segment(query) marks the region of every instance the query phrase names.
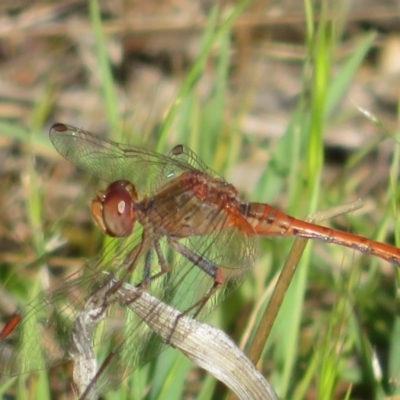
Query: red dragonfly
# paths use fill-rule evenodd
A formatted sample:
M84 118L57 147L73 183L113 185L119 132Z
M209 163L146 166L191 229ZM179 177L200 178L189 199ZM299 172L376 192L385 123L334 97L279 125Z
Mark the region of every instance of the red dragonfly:
M52 293L42 295L7 323L0 335L0 374L13 375L41 369L58 364L69 357L71 333L74 322L89 296L102 290L108 299L107 317L93 336L92 348L100 348L99 358L104 360L111 350L113 356L99 380L106 385L118 383L140 364L147 361L160 351L163 345L146 325L128 309L114 299L116 291L125 281L151 293L186 314L199 317L209 312L231 290L240 283L256 261L256 236L298 236L336 244L379 257L393 264L400 265L400 249L356 235L309 223L289 216L268 204L243 202L235 187L207 167L193 152L180 144L167 156L137 147L99 138L90 132L57 122L50 130L50 139L59 153L80 168L109 183L107 189L99 191L92 203L92 214L99 227L108 235L116 238L108 247L106 253L88 264L80 276L73 277Z

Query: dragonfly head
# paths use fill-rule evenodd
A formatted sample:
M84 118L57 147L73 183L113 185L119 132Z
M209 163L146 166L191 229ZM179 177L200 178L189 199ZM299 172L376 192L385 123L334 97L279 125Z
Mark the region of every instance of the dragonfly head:
M119 180L110 184L106 190L100 190L92 201L92 214L97 224L103 232L113 237L122 237L129 236L132 232L136 217L133 205L137 200L137 193L133 184L127 180Z

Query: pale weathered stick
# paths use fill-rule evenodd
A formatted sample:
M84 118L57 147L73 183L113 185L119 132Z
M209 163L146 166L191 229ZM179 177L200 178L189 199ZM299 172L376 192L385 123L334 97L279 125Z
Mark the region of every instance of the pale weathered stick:
M201 323L183 314L179 311L155 298L145 291L140 291L136 288L128 284L124 284L118 291L119 300L124 303L143 320L156 333L164 340L187 356L197 365L211 373L214 377L227 385L240 399L247 400L261 399L266 400L276 400L277 396L266 380L230 338L222 331L207 324Z

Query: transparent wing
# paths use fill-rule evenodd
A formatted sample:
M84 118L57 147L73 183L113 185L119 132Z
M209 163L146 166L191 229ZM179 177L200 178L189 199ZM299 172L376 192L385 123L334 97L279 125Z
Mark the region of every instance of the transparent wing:
M187 165L191 169L198 170L207 174L211 176L216 177L223 181L224 179L218 174L206 165L194 152L184 145L178 144L172 149L168 155L169 158L177 162L178 166L181 165ZM179 174L179 169L177 171Z
M43 293L18 312L21 321L11 333L0 342L0 376L10 376L22 374L47 368L50 366L57 365L68 359L68 350L71 330L76 314L84 303L84 294L90 291L92 281L77 274L65 283L63 287L50 293Z
M176 174L194 168L182 160L174 159L164 155L131 145L123 144L100 138L88 131L65 124L58 123L52 126L49 133L50 140L59 153L78 167L103 180L110 182L122 179L127 179L133 183L140 194L152 193L155 187L169 177L168 173L172 171Z

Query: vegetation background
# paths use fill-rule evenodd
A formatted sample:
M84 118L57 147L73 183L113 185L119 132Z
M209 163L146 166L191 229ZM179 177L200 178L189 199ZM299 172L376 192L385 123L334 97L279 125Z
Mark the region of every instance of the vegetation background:
M82 261L99 253L103 237L93 226L88 205L97 188L88 186L89 176L56 155L46 132L54 122L68 123L114 139L167 153L176 143L185 143L252 201L268 202L301 219L312 213L361 198L365 204L361 210L340 216L325 224L398 245L400 231L397 217L399 153L398 134L400 71L399 3L395 0L323 1L255 0L247 2L170 0L160 1L98 1L69 0L25 2L0 2L0 316L2 322L39 292L48 289L46 276L72 272L82 266ZM264 354L258 366L282 399L400 399L400 371L398 271L386 262L332 245L309 242L269 338L265 338ZM211 315L209 320L244 345L263 311L288 254L292 239L261 239L260 258L246 282ZM216 381L196 368L175 350L169 349L151 364L141 368L105 399L222 398L227 391ZM69 383L58 379L49 369L45 380L0 379L2 398L74 398Z

